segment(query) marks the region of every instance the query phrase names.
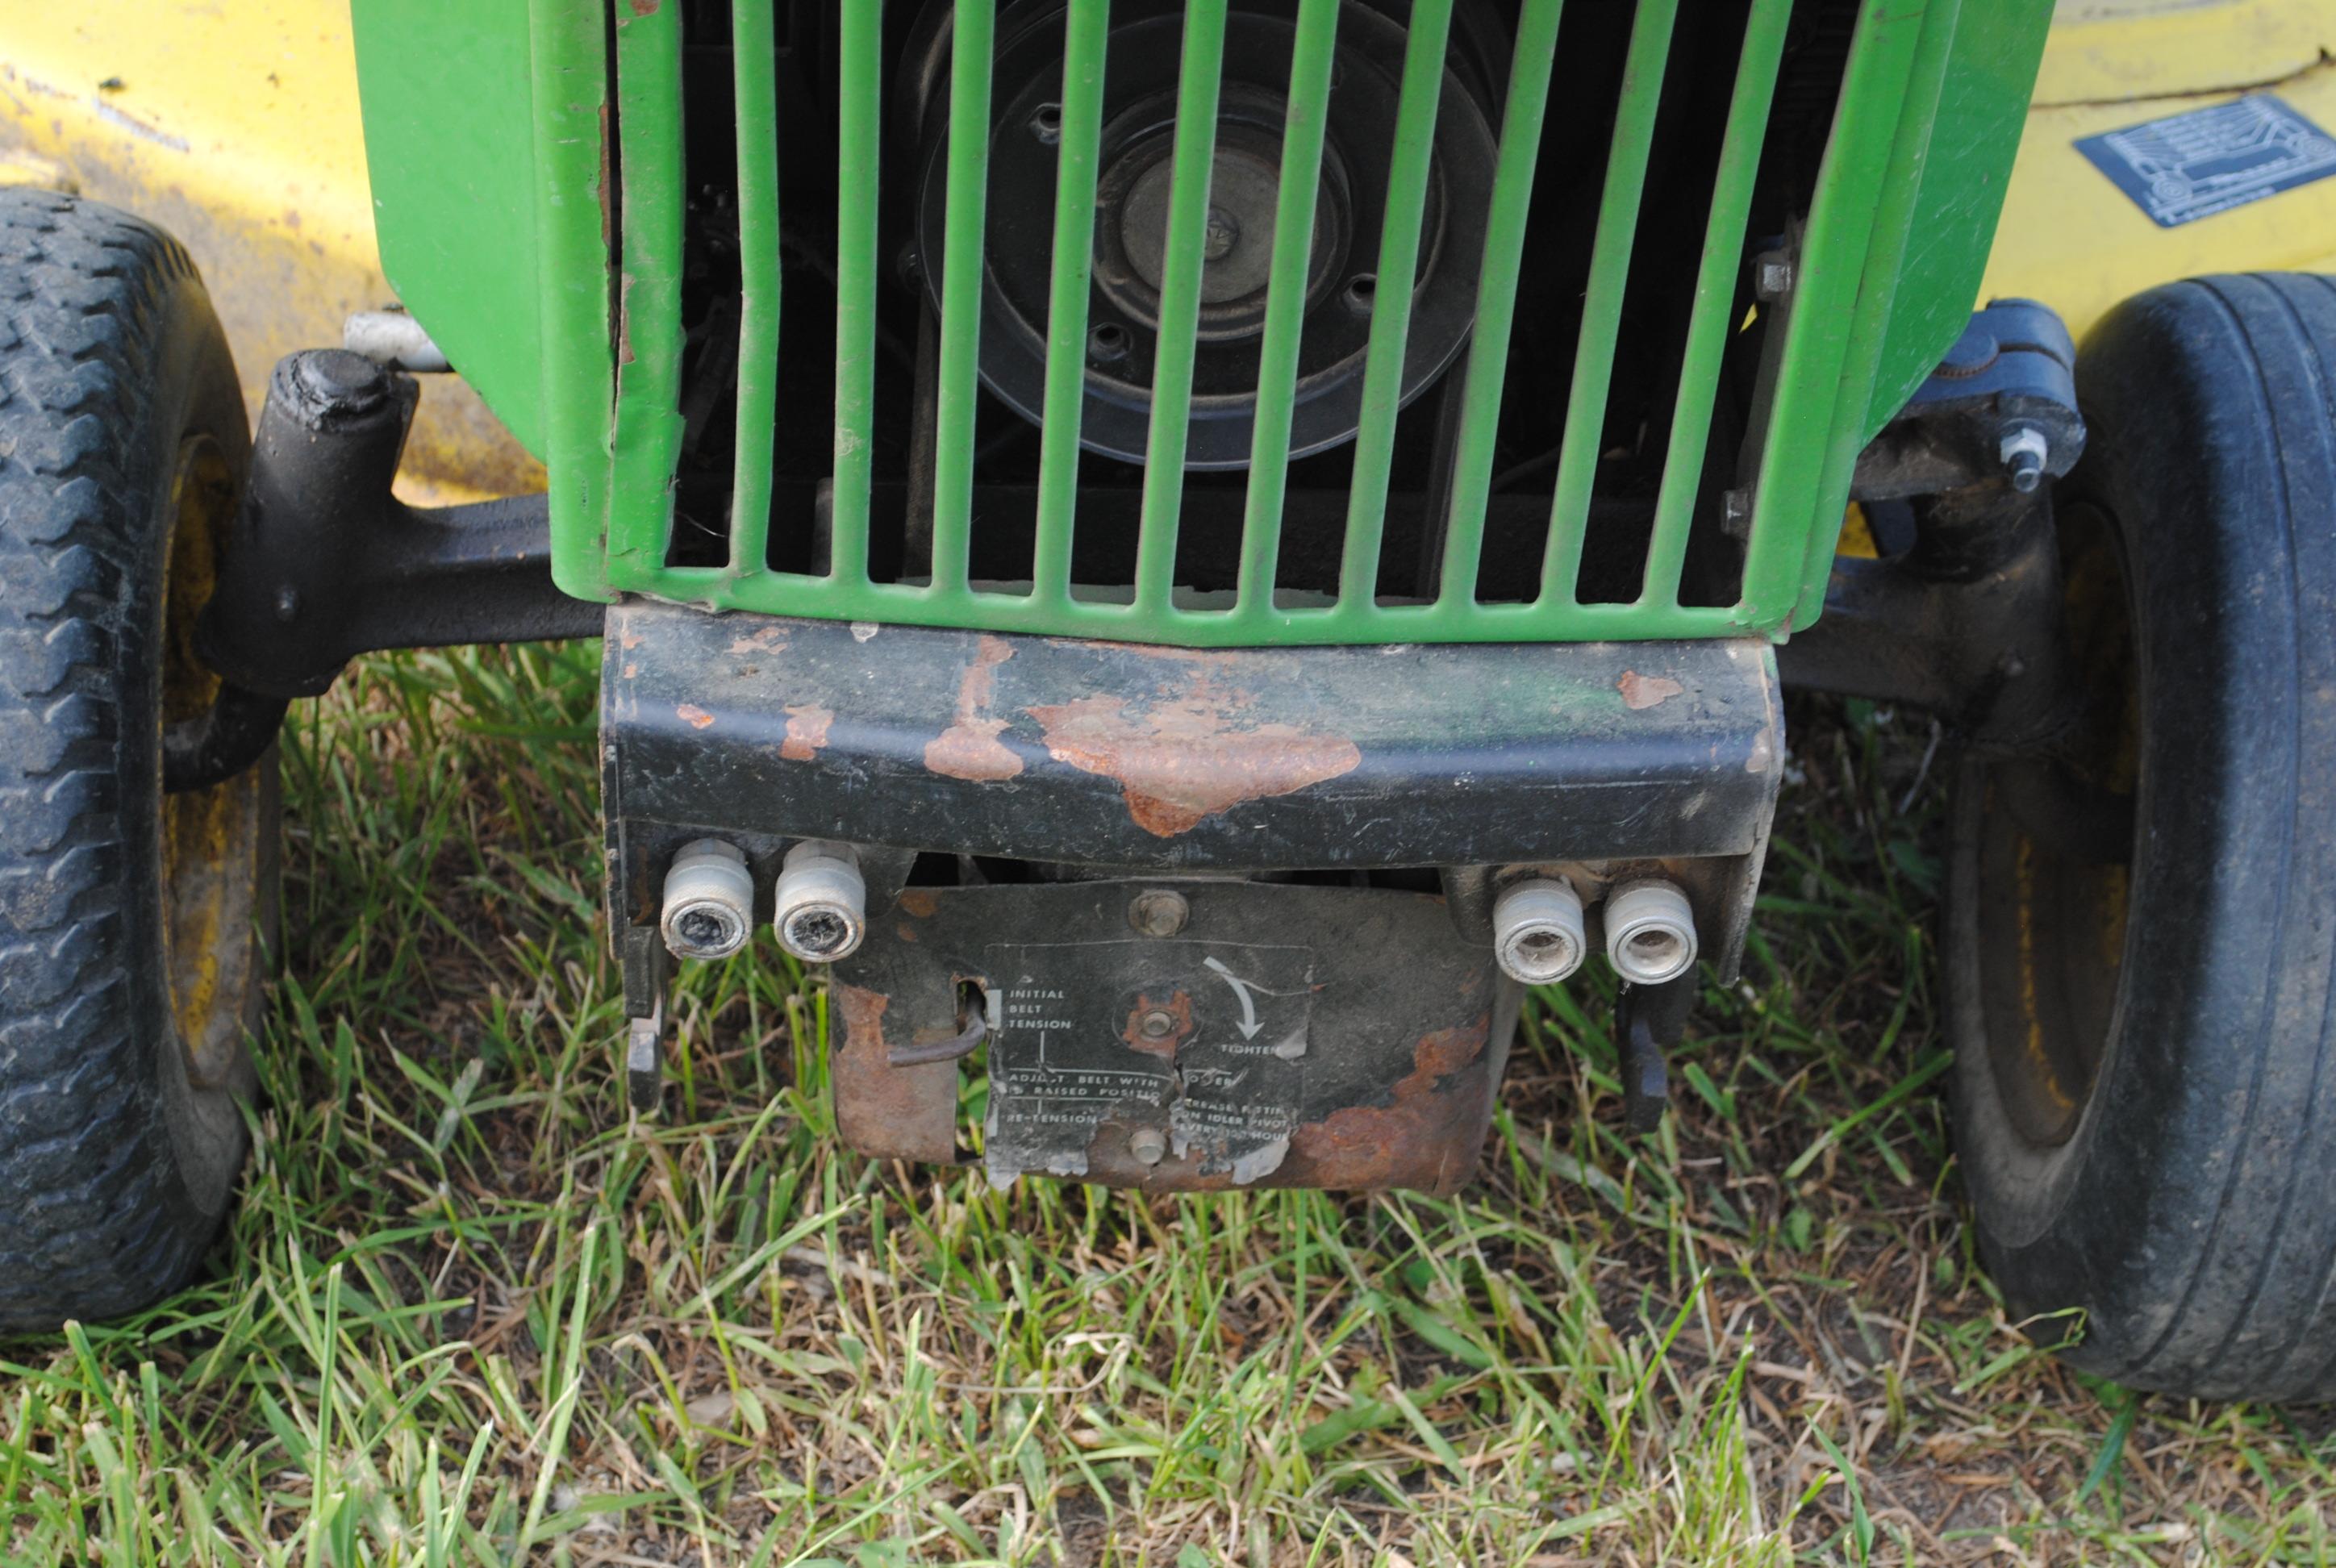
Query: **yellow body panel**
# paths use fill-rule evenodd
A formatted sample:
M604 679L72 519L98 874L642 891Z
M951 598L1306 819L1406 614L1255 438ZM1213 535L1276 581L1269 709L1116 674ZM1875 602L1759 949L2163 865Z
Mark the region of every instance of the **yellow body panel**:
M2058 10L1983 289L1987 297L2022 296L2039 299L2060 312L2078 338L2116 302L2159 283L2206 272L2262 269L2336 271L2336 178L2303 185L2235 209L2171 229L2160 228L2072 145L2079 139L2222 102L2266 86L2323 130L2336 134L2336 68L2321 53L2336 54L2336 0L2064 0Z
M359 115L348 0L15 0L0 21L0 182L34 183L77 192L151 219L182 240L200 268L223 322L254 414L274 362L295 349L337 344L346 316L391 302L376 254ZM423 376L423 397L398 489L412 501L446 502L542 489L543 472L458 378Z

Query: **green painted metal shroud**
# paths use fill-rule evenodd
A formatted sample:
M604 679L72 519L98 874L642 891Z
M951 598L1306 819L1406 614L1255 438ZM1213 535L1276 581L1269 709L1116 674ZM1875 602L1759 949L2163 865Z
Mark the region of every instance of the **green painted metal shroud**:
M968 580L994 0L958 0L954 16L930 580L882 583L867 572L876 322L882 8L872 0L841 6L842 144L857 151L840 179L832 543L823 573L770 568L772 420L829 416L787 406L776 370L781 314L772 0L733 0L743 288L737 397L739 440L729 561L707 568L667 565L679 435L683 200L680 6L647 0L356 0L355 19L367 141L385 269L404 300L550 474L555 575L564 590L590 600L637 593L716 609L1202 646L1786 636L1817 617L1856 453L1933 367L1967 320L1990 241L2050 15L2046 0L1867 0L1860 14L1774 355L1752 420L1751 511L1738 599L1724 607L1680 602L1680 578L1747 243L1747 212L1791 10L1790 0L1752 0L1721 147L1641 591L1630 602L1581 602L1574 590L1664 66L1695 0L1638 0L1607 163L1538 597L1479 603L1476 576L1531 191L1562 0L1523 0L1504 104L1440 579L1432 600L1375 599L1409 293L1382 289L1372 326L1337 596L1293 605L1273 592L1316 180L1280 181L1237 592L1229 607L1194 605L1172 582L1227 0L1192 0L1187 9L1151 433L1134 581L1099 590L1069 579L1108 0L1067 0L1059 169L1055 231L1083 239L1054 248L1033 581L1006 586ZM1453 0L1415 0L1377 276L1412 275ZM1283 168L1319 165L1338 0L1299 0Z

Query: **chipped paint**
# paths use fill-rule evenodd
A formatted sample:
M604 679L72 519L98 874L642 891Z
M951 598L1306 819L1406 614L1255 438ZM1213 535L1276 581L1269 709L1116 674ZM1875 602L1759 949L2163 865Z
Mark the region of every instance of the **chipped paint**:
M775 654L787 647L786 628L779 623L770 623L750 634L734 638L727 650L733 655L745 656Z
M620 274L617 312L618 323L618 346L617 362L620 367L635 364L637 357L631 343L631 294L638 279L628 271Z
M688 704L680 704L676 708L676 716L695 728L705 729L715 722L714 715L700 707Z
M934 915L939 906L938 897L932 891L918 889L911 889L902 892L898 899L899 907L911 917L917 919L930 919Z
M190 151L190 145L186 139L147 123L102 100L92 99L89 105L99 118L141 139L181 153Z
M826 745L835 716L831 709L817 704L789 706L785 710L788 716L780 755L788 761L811 762Z
M1361 763L1361 753L1353 741L1277 722L1241 726L1236 716L1255 704L1254 693L1221 687L1205 674L1181 695L1160 696L1132 711L1127 698L1104 693L1029 711L1041 726L1050 753L1056 760L1120 784L1134 823L1156 837L1176 837L1207 818L1250 801L1288 794L1350 772Z
M1021 774L1024 760L998 738L1007 722L988 713L995 696L997 668L1014 657L1013 645L1002 638L983 634L959 681L954 722L925 747L924 765L933 773L969 782L1001 782Z
M1679 696L1685 689L1679 682L1666 677L1640 675L1636 670L1626 669L1615 683L1626 706L1633 711L1640 711L1658 706L1671 697Z

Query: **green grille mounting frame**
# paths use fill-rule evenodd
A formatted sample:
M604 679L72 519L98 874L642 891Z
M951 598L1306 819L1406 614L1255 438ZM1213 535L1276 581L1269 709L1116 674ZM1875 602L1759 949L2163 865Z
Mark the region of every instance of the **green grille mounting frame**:
M1183 603L1173 581L1227 0L1192 0L1186 10L1153 411L1133 584L1095 589L1071 582L1082 381L1110 0L1068 0L1033 581L998 586L968 579L995 0L957 0L954 23L930 581L884 582L869 576L883 73L880 0L839 7L842 117L833 407L792 407L777 370L781 315L773 0L733 0L743 288L731 556L718 567L668 565L681 392L681 6L618 3L606 30L591 0L530 0L537 130L536 245L546 276L544 339L563 346L544 386L557 578L579 598L639 594L714 609L1196 646L1786 636L1815 618L1856 453L1950 344L1971 306L2049 15L2042 0L1868 0L1860 15L1774 353L1754 416L1741 595L1724 607L1680 602L1681 578L1746 248L1747 215L1791 14L1791 0L1752 0L1717 161L1665 465L1640 592L1628 602L1582 602L1575 587L1665 65L1685 27L1680 0L1638 0L1605 171L1538 596L1525 602L1480 602L1475 592L1500 409L1562 0L1523 0L1506 93L1437 593L1424 603L1375 599L1410 304L1406 290L1382 289L1372 323L1338 595L1291 604L1275 594L1303 289L1340 0L1300 0L1289 93L1280 191L1237 588L1230 606ZM1414 274L1454 0L1415 0L1377 277ZM772 422L833 418L832 541L822 573L770 568ZM579 200L591 147L579 135L595 69L614 83L618 206ZM578 276L599 253L608 324L595 339Z

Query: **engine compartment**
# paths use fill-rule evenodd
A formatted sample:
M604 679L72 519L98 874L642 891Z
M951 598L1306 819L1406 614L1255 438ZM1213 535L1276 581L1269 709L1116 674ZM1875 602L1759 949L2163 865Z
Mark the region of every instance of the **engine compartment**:
M1638 593L1662 473L1720 141L1748 5L1729 0L1683 16L1665 69L1612 360L1579 583L1582 602L1626 602ZM1625 7L1574 6L1559 25L1556 74L1535 165L1476 590L1487 603L1529 599L1538 588L1631 17ZM1181 6L1134 0L1114 7L1106 72L1072 580L1107 594L1134 579L1157 286L1154 261ZM1359 382L1393 140L1392 80L1402 73L1405 5L1344 0L1338 32L1275 588L1291 600L1337 592ZM1387 603L1432 597L1441 564L1483 215L1519 5L1512 0L1462 0L1453 14L1376 591ZM1047 112L1060 110L1061 0L1019 0L998 13L970 574L979 583L1028 582L1038 503L1035 378L1042 370L1053 193ZM928 568L949 5L891 6L884 24L882 145L851 153L881 161L869 565L876 581L919 582ZM1203 313L1174 578L1183 602L1204 606L1235 586L1246 502L1245 434L1256 388L1258 218L1270 216L1294 0L1241 0L1231 10ZM774 513L818 516L833 463L834 298L842 72L830 8L798 2L775 15L782 261L781 413L773 433ZM730 549L739 270L728 7L691 0L683 21L686 183L683 441L669 565L717 565ZM1754 249L1782 242L1810 198L1856 12L1838 0L1803 0L1794 11L1753 195ZM1723 496L1738 460L1767 322L1747 265L1736 268L1734 319L1696 504L1681 602L1732 603L1741 563ZM822 570L822 532L816 529L772 529L768 565L778 570Z

